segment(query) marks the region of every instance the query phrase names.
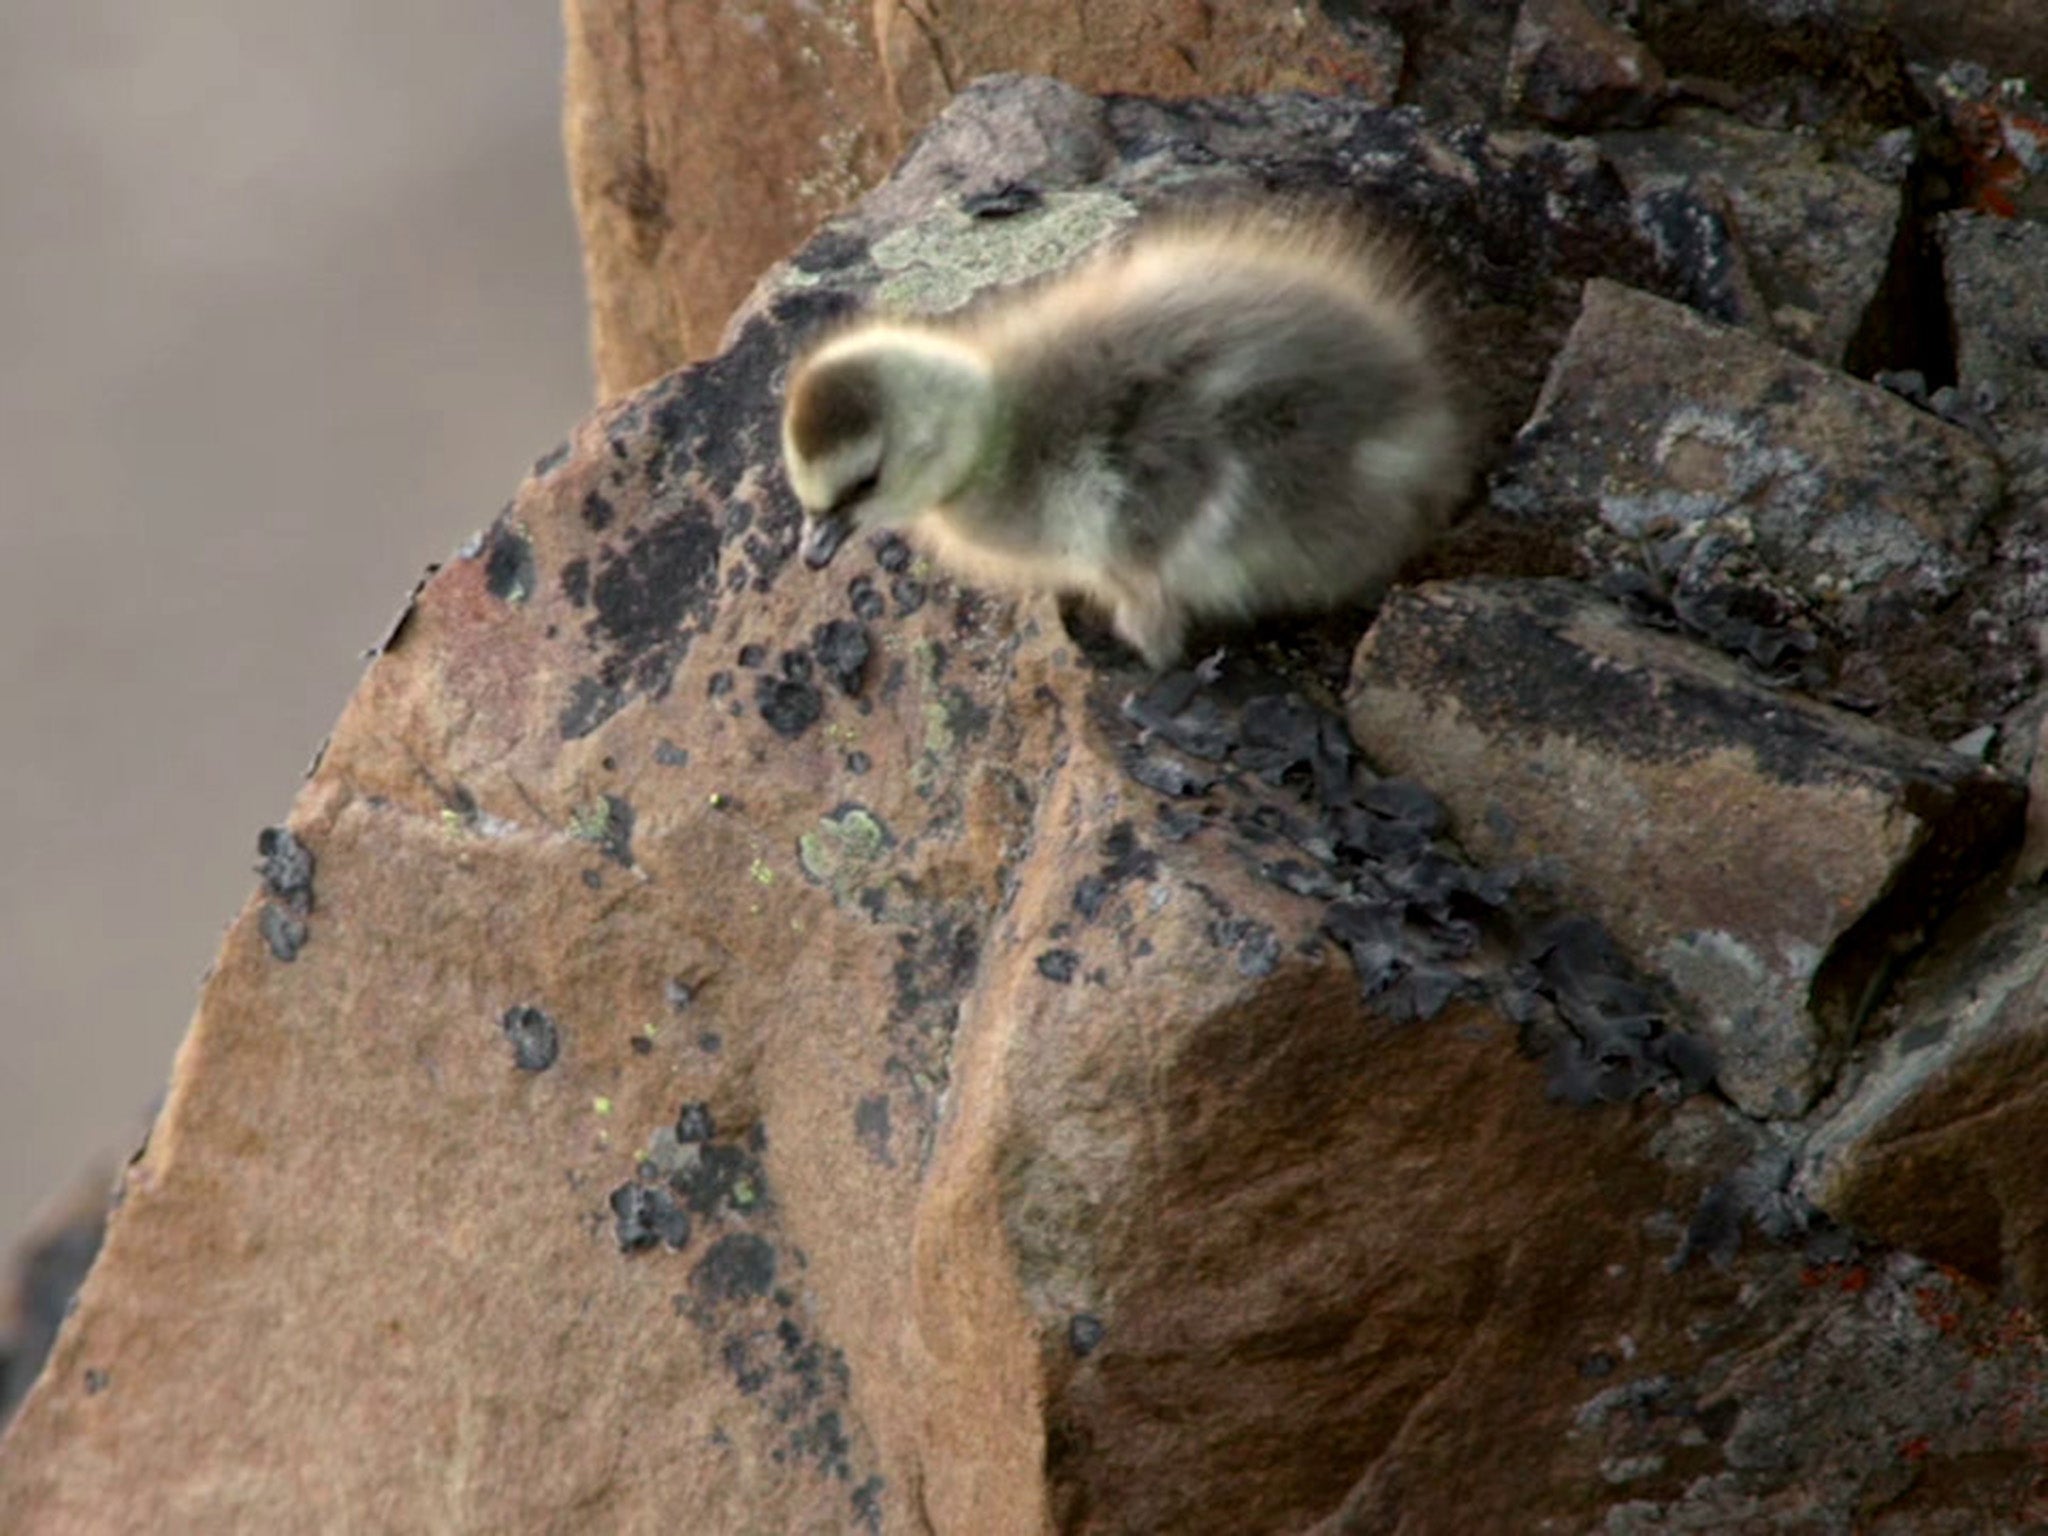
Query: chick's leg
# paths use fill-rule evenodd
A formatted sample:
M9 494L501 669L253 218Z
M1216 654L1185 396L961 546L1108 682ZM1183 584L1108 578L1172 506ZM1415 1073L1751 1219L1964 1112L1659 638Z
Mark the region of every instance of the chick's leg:
M1165 670L1180 659L1185 640L1186 613L1168 594L1156 574L1150 573L1121 582L1114 607L1113 625L1117 636L1136 649L1153 670Z

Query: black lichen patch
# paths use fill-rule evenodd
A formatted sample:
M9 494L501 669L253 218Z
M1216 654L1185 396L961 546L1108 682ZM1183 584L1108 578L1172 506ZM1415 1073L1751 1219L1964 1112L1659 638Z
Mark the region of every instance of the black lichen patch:
M557 730L564 740L574 740L587 736L623 707L627 696L621 688L606 685L596 677L582 676L573 680L568 698L557 718Z
M1104 836L1102 846L1104 861L1099 871L1077 882L1072 904L1084 919L1092 921L1099 916L1111 894L1123 884L1134 879L1150 880L1156 873L1158 861L1154 853L1140 844L1134 825L1127 820L1114 824Z
M1255 979L1271 975L1278 967L1282 951L1278 938L1269 926L1240 916L1215 919L1208 925L1207 936L1213 945L1232 954L1236 968L1241 975Z
M812 645L818 664L841 694L850 698L859 697L872 645L863 625L847 620L832 620L818 626L813 630Z
M581 505L580 514L585 526L594 532L602 532L610 526L615 517L615 510L612 503L598 489L592 489L586 495Z
M308 925L275 904L266 904L259 915L259 930L275 959L288 963L294 961L307 940L309 933Z
M1140 748L1157 739L1198 760L1216 762L1225 758L1238 737L1220 701L1203 691L1205 679L1199 671L1175 671L1164 674L1150 686L1128 697L1121 708L1126 719L1141 729Z
M667 1190L657 1185L629 1181L615 1189L609 1197L609 1205L615 1217L615 1236L620 1250L627 1253L640 1252L662 1244L677 1252L688 1246L692 1232L691 1218Z
M823 699L817 688L807 681L762 674L756 678L756 706L764 721L779 735L787 739L796 739L816 723L823 713Z
M720 1237L693 1269L689 1281L700 1302L712 1305L743 1302L767 1295L774 1285L778 1263L774 1246L765 1238L750 1232L733 1232Z
M314 906L314 856L286 827L268 827L260 830L257 842L260 863L256 868L270 897L298 915L310 915Z
M850 231L829 228L820 232L792 258L792 265L799 271L816 274L852 266L864 260L867 254L867 243Z
M684 1145L711 1142L716 1136L715 1121L709 1104L701 1101L692 1101L681 1105L675 1125L676 1140Z
M885 1168L893 1168L896 1162L890 1145L891 1125L889 1097L885 1094L877 1094L859 1099L854 1112L854 1126L856 1138L874 1161Z
M880 1498L886 1487L886 1481L879 1475L872 1475L851 1492L851 1506L855 1521L861 1529L873 1536L879 1536L882 1526L883 1509Z
M1070 1320L1068 1330L1069 1349L1078 1358L1084 1358L1093 1353L1106 1335L1106 1327L1099 1317L1087 1313L1077 1313Z
M848 596L851 608L858 620L873 621L883 618L888 610L886 600L876 588L872 579L865 575L854 577L848 584Z
M766 1176L757 1158L746 1147L735 1141L708 1140L685 1145L683 1162L669 1178L670 1186L693 1213L706 1218L753 1215L768 1206Z
M1021 182L1007 182L993 189L962 195L959 205L962 212L973 218L981 220L1002 220L1039 209L1044 203L1043 194L1035 188Z
M294 961L310 935L307 920L314 908L314 859L311 852L284 827L270 827L260 830L256 845L261 860L256 867L268 899L258 917L259 931L274 958L287 963Z
M572 443L565 439L534 461L530 471L531 476L536 479L542 479L551 474L565 462L572 450Z
M1035 967L1038 973L1047 980L1063 985L1070 984L1080 969L1080 957L1073 949L1055 948L1043 952L1036 958Z
M1357 761L1342 720L1249 663L1231 660L1164 675L1121 703L1113 721L1138 732L1122 749L1127 772L1145 784L1144 767L1169 751L1213 762L1218 810L1256 874L1296 895L1324 903L1320 930L1350 955L1364 1000L1394 1022L1432 1019L1457 997L1491 996L1522 1027L1524 1047L1547 1060L1552 1092L1576 1104L1623 1101L1648 1092L1682 1094L1706 1087L1714 1069L1705 1044L1678 1027L1668 1008L1628 972L1605 932L1585 919L1536 921L1530 903L1514 904L1518 877L1511 871L1479 869L1444 838L1446 819L1434 795L1411 781L1371 777ZM1269 975L1283 959L1283 944L1269 928L1229 911L1213 895L1209 937L1247 977ZM1170 840L1199 832L1203 818L1161 805L1159 831ZM1107 894L1100 880L1077 887L1076 906L1085 914ZM1109 725L1111 712L1098 696L1094 712Z
M630 679L662 683L686 649L690 635L707 623L715 601L721 540L707 507L692 503L645 528L629 530L623 548L606 552L590 587L594 613L590 634L612 649L600 672L604 682L616 687Z
M913 562L913 553L908 543L895 533L881 533L871 542L875 558L881 569L893 575L907 571Z
M505 1011L501 1019L501 1031L512 1047L515 1066L520 1070L533 1073L545 1071L554 1065L559 1056L560 1038L556 1022L546 1011L530 1005L515 1005Z
M579 557L564 564L559 577L560 590L567 601L580 609L588 604L590 575L588 558Z
M908 1126L892 1126L898 1143L910 1142L910 1160L916 1164L929 1155L939 1104L949 1080L952 1043L959 1025L962 1003L979 967L981 936L974 911L964 906L928 908L919 926L898 934L899 955L892 968L893 991L888 1018L889 1057L885 1069L903 1095L897 1106L905 1109ZM878 921L883 920L883 902L863 900Z
M1618 603L1633 622L1649 627L1684 633L1734 656L1766 681L1822 692L1834 668L1797 604L1774 589L1753 551L1727 535L1717 533L1648 543L1638 548L1642 565L1608 570L1600 579L1600 589Z
M720 1358L738 1390L760 1402L783 1431L781 1446L770 1454L777 1463L810 1461L823 1474L845 1483L851 1480L853 1447L844 1422L851 1378L842 1352L807 1336L796 1322L786 1316L773 1326L732 1332L720 1346ZM702 1321L716 1316L700 1302L692 1308Z
M1704 1258L1716 1269L1726 1269L1740 1252L1746 1226L1771 1243L1801 1246L1806 1263L1816 1265L1845 1262L1856 1256L1855 1237L1814 1206L1795 1188L1798 1161L1782 1148L1766 1148L1703 1191L1679 1247L1667 1267L1679 1271L1696 1258Z
M1549 922L1529 935L1522 959L1512 970L1508 1010L1522 1028L1525 1049L1544 1060L1551 1095L1573 1104L1624 1103L1670 1084L1683 1092L1698 1092L1711 1082L1716 1065L1704 1041L1671 1027L1671 1008L1659 992L1639 976L1604 929L1588 918L1568 917Z
M530 541L516 530L508 518L501 516L487 534L481 553L485 563L485 587L494 596L509 603L523 603L535 592L537 580L536 564Z

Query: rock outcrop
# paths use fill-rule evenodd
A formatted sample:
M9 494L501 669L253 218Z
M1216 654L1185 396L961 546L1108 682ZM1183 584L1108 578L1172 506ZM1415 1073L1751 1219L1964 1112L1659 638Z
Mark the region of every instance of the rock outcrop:
M563 0L569 45L566 94L569 173L584 241L599 397L612 398L715 349L728 315L767 265L786 256L821 219L844 210L971 79L996 71L1023 70L1059 77L1083 88L1173 96L1298 89L1391 101L1406 57L1401 32L1363 9L1256 0L1208 6L1176 0L1118 0L1081 6L1066 0L977 0L936 11L914 0L835 0L756 13L729 7L710 15L691 1ZM1471 25L1505 38L1505 23L1480 14ZM1463 29L1431 27L1433 41Z
M2014 572L2030 509L1999 500L2001 442L1836 374L1758 327L1736 276L1769 263L1697 182L1632 182L1596 144L1300 95L1167 104L1006 77L963 90L889 182L762 282L716 357L603 408L535 467L504 514L414 594L262 859L76 1310L0 1455L0 1530L535 1529L942 1532L2026 1531L2046 1519L2038 1190L2011 1141L2036 1119L2044 1012L2026 902L2000 889L2023 828L2018 781L1923 736L1934 711L1911 686L1866 698L1814 659L1890 635L1874 615L1822 635L1807 608L1819 541L1870 497L1937 567L1845 560L1870 608L1920 615L1959 667L2007 669L1969 703L1991 727L2038 683L2020 639L2048 599ZM1192 670L1146 677L1082 614L957 588L887 537L809 573L775 459L776 390L797 346L875 295L936 308L1051 268L1163 200L1256 188L1349 197L1427 250L1503 483L1383 612L1233 638ZM1769 502L1752 553L1729 533L1762 483L1690 448L1604 466L1585 449L1604 373L1677 422L1740 400L1742 451L1808 466L1812 497ZM1612 502L1674 491L1679 511L1648 558L1601 533ZM1768 962L1743 999L1703 975L1747 951ZM1986 604L2004 629L1935 627Z
M590 284L593 352L600 398L611 398L714 350L727 316L765 265L786 256L821 219L845 209L970 80L999 70L1046 73L1091 91L1186 97L1294 89L1423 108L1439 121L1524 119L1573 132L1639 126L1668 104L1707 100L1761 129L1811 129L1803 143L1781 136L1774 152L1789 159L1830 159L1843 124L1899 131L1914 121L1920 95L1910 63L1978 58L2009 74L2048 81L2048 50L2026 0L1992 6L1948 0L1650 0L1622 7L1599 0L1479 0L1444 6L1405 0L1234 0L1228 6L1177 0L965 0L940 8L905 0L875 5L832 0L791 8L705 10L685 1L563 0L568 39L567 152ZM1722 184L1741 203L1770 204L1794 187L1783 172L1748 166ZM1795 274L1827 286L1861 278L1853 266ZM2038 158L2029 140L1999 174L2024 176ZM1805 325L1798 287L1778 310L1785 324ZM1972 121L1995 119L2004 102L1971 103ZM1855 230L1836 229L1842 255L1854 251ZM1797 216L1784 207L1761 214L1783 225Z
M1798 1116L1828 1084L1891 968L2014 843L2026 801L2022 787L1945 748L1912 740L1746 676L1736 660L1699 644L1630 623L1624 610L1566 582L1433 585L1391 597L1361 648L1348 713L1354 736L1372 760L1442 793L1460 844L1486 860L1552 859L1573 900L1611 925L1627 947L1691 1003L1717 1050L1719 1087L1757 1118Z

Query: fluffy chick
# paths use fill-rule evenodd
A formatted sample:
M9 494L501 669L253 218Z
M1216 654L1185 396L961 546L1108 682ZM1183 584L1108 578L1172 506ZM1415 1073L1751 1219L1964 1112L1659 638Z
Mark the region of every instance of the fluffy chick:
M1069 272L943 320L863 322L824 341L793 369L783 420L784 467L806 514L805 559L823 567L854 530L903 528L943 565L992 586L1085 593L1111 611L1116 632L1156 668L1178 660L1191 620L1325 610L1372 592L1440 529L1468 479L1466 433L1410 265L1334 220L1236 214L1156 222Z

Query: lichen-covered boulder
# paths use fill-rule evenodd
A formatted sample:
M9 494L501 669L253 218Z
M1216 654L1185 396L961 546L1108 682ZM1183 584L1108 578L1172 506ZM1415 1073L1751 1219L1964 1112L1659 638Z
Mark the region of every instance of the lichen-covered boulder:
M1272 0L1203 6L1172 0L990 0L933 9L907 1L830 0L757 12L671 0L652 5L614 0L565 0L568 52L566 107L568 162L589 277L593 351L600 396L610 399L714 350L727 316L766 265L783 257L822 219L845 209L970 80L995 71L1024 70L1059 77L1082 88L1183 96L1297 88L1390 102L1407 61L1442 79L1446 64L1505 37L1507 19L1482 6L1471 20L1405 18L1410 39L1374 6L1327 7ZM1480 64L1464 72L1475 86L1489 75Z
M1914 977L1872 1035L1876 1041L1871 1068L1805 1151L1807 1193L1857 1225L1996 1286L2007 1280L2037 1308L2048 1302L2048 1190L2038 1176L2038 1149L2048 1131L2048 911L2038 893L2017 903L1993 925Z
M2016 631L1966 624L1958 599L1966 586L1989 592L2004 579L1985 575L1987 554L2004 536L2005 472L1990 443L1903 399L1668 300L1602 279L1586 284L1582 310L1492 491L1495 512L1511 524L1551 530L1577 548L1580 571L1600 572L1608 588L1654 618L1864 711L1883 711L1916 734L1952 734L2015 703L2032 659Z
M1473 861L1429 788L1364 761L1335 708L1364 614L1232 641L1190 670L1143 676L1080 615L958 588L890 538L846 551L828 576L797 564L797 511L774 465L776 393L795 348L883 288L933 306L1045 269L1168 196L1256 187L1348 197L1409 231L1431 257L1498 445L1526 411L1594 270L1712 308L1719 265L1679 259L1591 145L1429 128L1415 113L1294 97L1162 105L1011 78L965 92L891 185L772 274L717 358L604 408L537 465L503 515L419 590L351 700L287 821L260 839L260 885L226 939L149 1145L127 1173L102 1256L0 1456L0 1525L8 1534L289 1529L929 1532L1671 1530L1775 1520L1845 1534L1875 1510L1928 1527L2016 1533L2031 1517L2042 1349L1977 1282L1858 1239L1800 1192L1801 1120L1753 1121L1718 1098L1698 1018L1596 917L1524 871Z
M2024 812L2024 789L1962 756L1764 684L1717 651L1629 622L1623 609L1569 583L1468 583L1424 587L1392 596L1360 649L1347 709L1354 735L1376 763L1429 784L1443 796L1462 844L1487 861L1548 860L1575 900L1610 924L1633 952L1692 1003L1719 1057L1718 1085L1752 1115L1798 1115L1830 1084L1876 990L1906 950L2013 847Z

